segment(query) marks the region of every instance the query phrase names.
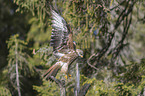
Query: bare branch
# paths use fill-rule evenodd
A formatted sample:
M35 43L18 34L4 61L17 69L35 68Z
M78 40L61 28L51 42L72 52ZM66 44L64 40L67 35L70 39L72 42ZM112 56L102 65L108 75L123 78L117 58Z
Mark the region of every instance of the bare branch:
M97 70L98 70L96 67L90 64L90 61L93 56L95 56L95 54L94 54L92 55L91 55L87 61L87 64L91 67Z
M112 41L112 40L114 37L116 30L126 17L128 17L128 15L132 12L133 6L135 3L135 1L132 1L131 4L129 4L130 0L128 0L128 1L124 9L119 16L114 27L114 30L110 33L109 34L106 46L104 48L94 55L94 54L90 56L89 61L90 59L94 61L95 59L95 61L99 61L102 56L106 53L111 45ZM89 65L93 67L89 62L88 63ZM96 65L96 63L92 64L95 65Z

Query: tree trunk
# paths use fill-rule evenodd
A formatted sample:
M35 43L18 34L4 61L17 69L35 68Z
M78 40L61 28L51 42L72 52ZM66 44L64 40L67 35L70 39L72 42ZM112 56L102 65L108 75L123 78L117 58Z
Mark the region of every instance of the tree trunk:
M20 85L19 78L18 65L18 56L17 58L18 54L18 49L17 51L18 47L18 43L16 42L15 54L16 56L16 80L17 86L18 96L21 96Z
M76 63L76 79L75 84L76 82L75 86L76 84L75 89L75 93L74 91L75 96L79 96L80 86L80 76L79 69L79 65L80 64Z

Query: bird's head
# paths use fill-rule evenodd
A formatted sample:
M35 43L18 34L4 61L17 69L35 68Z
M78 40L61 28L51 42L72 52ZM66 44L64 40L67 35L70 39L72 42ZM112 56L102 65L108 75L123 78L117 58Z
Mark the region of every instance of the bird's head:
M79 56L83 58L83 51L79 49L76 49L76 53L77 52Z

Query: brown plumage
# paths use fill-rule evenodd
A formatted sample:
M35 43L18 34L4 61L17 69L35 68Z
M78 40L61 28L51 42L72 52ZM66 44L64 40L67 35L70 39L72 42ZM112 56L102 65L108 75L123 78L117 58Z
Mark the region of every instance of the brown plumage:
M70 27L67 23L56 11L52 10L52 9L51 7L52 19L53 19L52 22L52 32L50 44L53 48L54 52L55 51L62 49L63 47L67 48L75 50L74 49L73 41L72 37L73 39L73 34Z
M55 77L57 73L61 66L62 65L58 64L58 61L57 63L50 67L44 75L44 77L49 79L50 76L54 76Z
M82 54L82 51L80 50L76 50L75 48L75 44L73 42L73 34L70 27L66 22L56 11L51 8L53 7L50 7L52 15L52 32L50 44L53 48L54 53L53 51L54 57L55 55L57 59L58 57L58 62L48 69L48 70L44 75L45 78L49 78L50 76L54 76L54 78L61 67L61 72L66 73L67 73L68 69L68 68L75 60L79 55L80 57L80 51Z
M45 77L49 79L50 76L54 76L55 77L59 69L61 68L61 72L67 74L68 72L68 68L79 55L74 51L72 49L72 52L71 50L69 54L66 54L59 59L57 63L56 61L56 64L55 64L48 69L48 71L44 74L44 78Z

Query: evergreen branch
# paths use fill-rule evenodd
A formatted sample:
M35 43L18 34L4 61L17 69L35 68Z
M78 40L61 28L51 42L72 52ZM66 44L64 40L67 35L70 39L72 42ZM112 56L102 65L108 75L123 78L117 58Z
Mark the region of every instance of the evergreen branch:
M65 81L64 80L60 80L55 78L54 76L50 76L49 78L54 81L55 81L55 83L59 86L61 93L61 95L59 96L66 96Z
M80 91L78 96L85 96L87 92L91 85L87 83L83 85Z

